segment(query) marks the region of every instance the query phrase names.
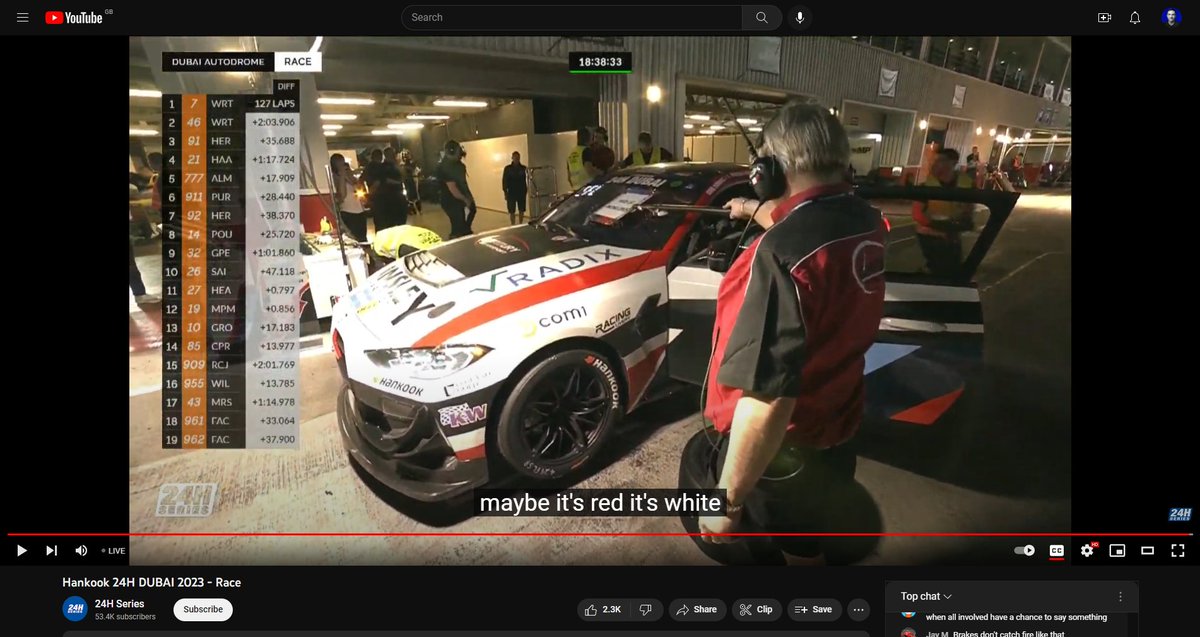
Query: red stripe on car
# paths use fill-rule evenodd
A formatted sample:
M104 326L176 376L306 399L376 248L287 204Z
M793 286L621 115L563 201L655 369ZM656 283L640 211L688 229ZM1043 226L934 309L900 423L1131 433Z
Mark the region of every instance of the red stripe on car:
M461 461L467 461L485 458L485 445L479 445L479 446L455 452L456 458Z
M627 407L632 408L641 397L649 382L652 378L661 358L665 354L666 346L662 346L652 351L641 361L627 369L628 384L630 389L630 403Z
M569 294L614 281L642 270L646 256L635 256L626 259L601 265L579 272L542 282L497 298L448 321L417 341L413 347L434 347L479 326L526 308Z

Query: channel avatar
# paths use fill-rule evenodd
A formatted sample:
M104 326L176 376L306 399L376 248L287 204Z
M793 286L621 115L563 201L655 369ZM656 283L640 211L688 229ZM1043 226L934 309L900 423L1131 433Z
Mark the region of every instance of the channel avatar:
M1162 15L1162 22L1172 28L1176 27L1182 20L1182 14L1177 8L1167 8Z

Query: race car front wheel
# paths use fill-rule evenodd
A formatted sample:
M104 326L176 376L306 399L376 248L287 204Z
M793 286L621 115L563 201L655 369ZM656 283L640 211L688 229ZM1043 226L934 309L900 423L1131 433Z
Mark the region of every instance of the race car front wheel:
M518 472L539 479L553 479L565 476L583 466L603 445L623 413L621 389L615 370L603 356L587 350L570 350L551 355L532 367L515 385L501 413L496 439L500 454Z

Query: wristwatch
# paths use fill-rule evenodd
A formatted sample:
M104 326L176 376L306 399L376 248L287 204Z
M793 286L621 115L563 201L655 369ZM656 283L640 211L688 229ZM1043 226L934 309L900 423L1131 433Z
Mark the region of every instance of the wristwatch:
M727 501L726 506L726 516L734 514L740 513L744 507L744 504L734 504Z

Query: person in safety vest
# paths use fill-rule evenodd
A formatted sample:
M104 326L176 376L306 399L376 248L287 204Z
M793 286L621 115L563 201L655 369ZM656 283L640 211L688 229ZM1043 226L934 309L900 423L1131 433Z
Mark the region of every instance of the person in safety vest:
M590 181L593 175L594 168L591 164L591 145L593 138L592 130L587 127L580 127L577 132L577 143L568 156L567 163L568 177L572 190L577 190Z
M963 260L960 233L972 228L972 204L939 200L915 201L912 210L912 216L916 226L916 235L929 272L941 276L953 276L957 274ZM960 188L975 188L975 178L968 173L955 170L960 155L955 149L946 148L938 151L931 167L930 174L922 185L931 187Z
M401 225L387 228L376 233L372 245L374 252L381 257L393 260L414 252L426 249L442 242L441 237L434 231L414 225Z
M638 149L627 156L621 163L622 167L646 165L674 161L673 155L666 149L653 145L651 134L643 130L638 136Z

